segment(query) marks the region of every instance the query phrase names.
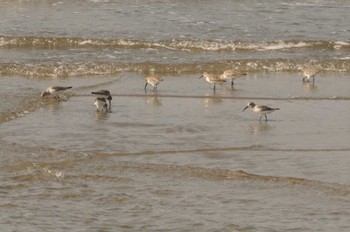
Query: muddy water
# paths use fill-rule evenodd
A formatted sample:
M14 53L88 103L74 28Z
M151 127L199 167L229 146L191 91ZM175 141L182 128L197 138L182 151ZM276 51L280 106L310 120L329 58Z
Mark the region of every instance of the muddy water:
M347 74L322 73L317 77L315 85L301 83L301 77L294 73L253 73L244 78L237 80L233 90L229 84L218 86L216 91L198 75L165 76L156 93L150 89L145 93L143 76L137 73L122 73L116 76L93 77L47 80L30 80L14 77L5 77L0 80L7 90L2 92L0 136L1 184L0 193L3 199L0 205L3 231L22 230L54 230L58 228L74 231L143 231L273 231L292 230L347 231L350 226L348 219L350 214L349 143L350 129L349 118L350 80ZM94 98L88 93L99 88L107 88L113 92L112 111L108 113L97 113L93 104ZM74 86L60 101L39 98L39 92L51 83ZM249 110L241 112L249 100L281 109L268 116L269 120L260 122L257 115Z

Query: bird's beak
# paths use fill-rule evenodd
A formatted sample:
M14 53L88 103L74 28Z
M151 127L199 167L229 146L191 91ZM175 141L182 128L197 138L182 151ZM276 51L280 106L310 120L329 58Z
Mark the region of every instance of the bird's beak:
M242 111L242 112L246 110L249 106L246 106Z
M49 94L45 93L47 92L42 92L41 95L41 97L43 97Z
M204 76L203 75L198 78L200 79Z

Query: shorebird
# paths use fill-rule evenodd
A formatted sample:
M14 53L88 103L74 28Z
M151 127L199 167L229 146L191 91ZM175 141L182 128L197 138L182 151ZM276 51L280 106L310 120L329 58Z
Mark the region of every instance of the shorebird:
M303 80L302 78L303 82L304 82L307 77L307 82L309 82L311 77L313 80L313 84L315 80L315 75L319 72L319 68L318 70L317 68L313 66L308 66L310 67L306 67L302 69L303 73Z
M206 72L204 72L199 78L199 79L203 77L205 77L205 80L209 83L213 84L214 86L213 90L215 91L216 89L216 84L221 84L225 82L226 82L226 80L219 78L221 77L214 74L210 74Z
M225 70L221 76L220 74L220 78L224 80L231 80L231 88L233 88L234 82L234 80L242 76L245 76L246 74L247 73L242 73L236 70Z
M59 94L64 91L68 89L69 89L73 88L71 86L67 87L57 86L51 86L46 89L46 90L41 93L41 97L45 97L45 96L49 95L53 96L56 100L59 100Z
M97 109L97 112L107 112L107 107L108 107L106 98L101 98L99 97L95 99L95 105Z
M108 100L109 104L109 109L111 109L111 105L112 97L109 90L102 89L94 92L90 92L98 98L102 98L106 100Z
M267 117L266 115L271 113L277 110L279 110L279 108L273 108L263 105L256 105L255 103L251 102L249 102L245 108L244 108L242 112L246 110L249 106L251 108L253 112L261 114L259 120L260 122L263 115L265 116L265 120L267 121Z
M151 75L153 76L149 76L145 78L145 88L144 86L145 92L148 84L149 84L153 86L153 91L156 91L157 89L158 84L163 81L163 79L157 76Z

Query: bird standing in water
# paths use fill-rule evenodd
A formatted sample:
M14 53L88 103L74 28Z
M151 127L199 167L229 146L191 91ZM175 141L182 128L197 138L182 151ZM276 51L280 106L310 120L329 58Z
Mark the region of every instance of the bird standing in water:
M267 121L267 114L269 114L277 110L279 110L279 108L273 108L263 105L256 105L255 103L251 102L249 102L245 108L244 108L242 112L246 110L249 106L251 108L253 112L260 114L260 116L259 120L260 122L263 115L265 116L265 120Z
M111 105L112 97L109 90L102 89L94 92L91 92L93 95L97 97L96 101L95 102L95 106L96 104L97 99L102 99L102 98L106 100L108 100L109 104L109 110L111 110Z
M225 70L221 76L220 77L221 79L226 80L231 80L231 88L233 88L234 84L234 80L241 77L242 76L246 76L246 73L242 73L236 70Z
M162 78L158 76L152 75L153 76L149 76L145 78L145 86L144 88L146 92L148 90L146 89L148 84L152 85L153 87L153 91L157 91L157 87L159 83L163 81L163 79Z
M213 91L214 90L215 92L216 88L216 84L221 84L225 82L226 82L226 80L219 78L221 77L214 74L210 74L206 72L204 72L199 78L200 80L203 76L207 82L214 85Z

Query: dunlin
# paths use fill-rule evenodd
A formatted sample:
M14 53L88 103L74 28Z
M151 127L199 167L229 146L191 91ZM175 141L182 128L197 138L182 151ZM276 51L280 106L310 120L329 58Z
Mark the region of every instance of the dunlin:
M203 77L204 77L207 82L214 85L213 91L214 90L215 92L216 88L216 84L221 84L225 82L226 82L226 80L219 78L221 77L214 74L210 74L206 72L204 72L199 78L199 79Z
M241 77L241 76L245 76L246 74L247 73L243 73L237 70L225 70L221 76L219 77L222 79L227 80L231 80L231 86L233 89L234 81L234 80Z
M255 103L251 102L249 102L245 108L242 110L244 111L249 107L251 108L253 112L261 114L260 115L259 122L264 114L265 117L266 122L267 120L267 114L269 114L277 110L279 110L279 108L273 108L263 105L256 105Z
M69 89L73 88L71 86L67 87L57 86L53 86L49 87L44 91L41 93L41 97L45 97L45 96L49 95L53 96L56 100L59 100L60 97L59 96L60 93L68 89Z
M107 100L108 100L109 104L109 109L111 109L111 105L112 97L109 90L102 89L94 92L91 92L92 94L98 98L103 98Z
M144 86L145 92L148 84L149 84L153 86L153 91L156 91L157 89L158 84L163 81L163 79L157 76L151 75L153 76L149 76L145 78L145 88Z
M315 80L315 75L319 72L319 68L318 70L317 68L313 66L308 66L310 67L303 68L303 78L303 82L304 82L306 78L308 83L309 82L311 77L313 80L313 84Z

